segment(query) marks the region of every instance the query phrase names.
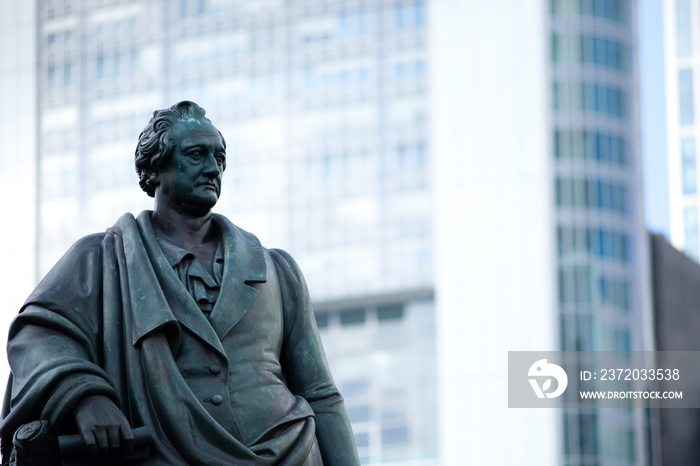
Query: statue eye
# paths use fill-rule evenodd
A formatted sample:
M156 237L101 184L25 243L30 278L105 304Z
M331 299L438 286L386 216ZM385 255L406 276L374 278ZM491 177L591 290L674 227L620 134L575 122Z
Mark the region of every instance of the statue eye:
M203 151L200 149L193 149L187 154L191 157L195 159L198 159L203 157Z

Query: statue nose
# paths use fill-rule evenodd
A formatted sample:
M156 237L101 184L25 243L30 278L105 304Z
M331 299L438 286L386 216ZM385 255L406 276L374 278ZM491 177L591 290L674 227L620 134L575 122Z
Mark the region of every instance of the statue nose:
M206 159L206 164L204 168L204 174L209 177L213 178L217 176L222 172L219 166L215 157L213 156L208 156Z

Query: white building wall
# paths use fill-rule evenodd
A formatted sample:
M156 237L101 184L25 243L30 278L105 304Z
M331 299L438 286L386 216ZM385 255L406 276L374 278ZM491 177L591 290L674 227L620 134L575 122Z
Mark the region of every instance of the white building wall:
M676 5L674 0L664 1L664 52L666 67L666 111L667 133L668 172L669 180L670 226L671 240L675 247L683 248L685 241L683 230L683 215L682 198L680 146L679 141L679 103L676 29Z
M507 408L507 350L556 350L557 314L555 299L555 279L552 175L549 127L548 2L436 0L429 5L431 74L431 133L433 162L435 257L441 451L442 465L487 464L558 465L558 410L519 410Z
M0 308L2 312L0 319L0 347L5 348L8 325L34 286L35 256L34 252L35 236L36 187L35 183L36 159L36 44L35 1L21 2L0 2L0 87L3 97L3 111L0 117L0 140L2 144L0 155L0 214L2 225L0 229ZM0 359L0 380L6 380L9 370L5 357Z

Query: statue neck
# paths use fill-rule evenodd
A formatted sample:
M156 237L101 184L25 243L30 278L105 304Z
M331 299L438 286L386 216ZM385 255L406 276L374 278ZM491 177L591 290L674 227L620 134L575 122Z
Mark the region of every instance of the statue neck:
M218 237L210 211L205 215L196 217L184 214L171 209L167 209L159 208L157 204L151 216L151 222L156 236L169 242L179 247L193 252L213 243L215 250Z

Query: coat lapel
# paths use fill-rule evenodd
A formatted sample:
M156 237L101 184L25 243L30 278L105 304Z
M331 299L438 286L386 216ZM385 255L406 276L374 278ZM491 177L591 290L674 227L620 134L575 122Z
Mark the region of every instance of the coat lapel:
M223 339L248 311L257 297L258 291L251 285L266 282L266 267L264 250L257 237L237 227L223 216L213 215L214 220L221 234L224 248L224 272L219 296L210 316L209 321L220 339Z
M213 328L179 279L161 250L156 237L153 231L148 212L142 212L137 219L140 236L143 240L143 246L153 270L157 280L146 282L143 286L158 289L153 292L162 294L167 303L164 307L162 301L152 304L145 300L149 307L146 313L153 313L157 315L167 313L175 317L177 321L217 351L226 359L226 355L220 340ZM152 325L142 325L143 321L149 318L138 315L135 311L134 320L135 328L139 328L138 333L146 334L156 328ZM132 301L136 300L132 296Z
M132 344L136 345L144 336L169 323L176 323L176 318L171 311L161 287L155 286L158 281L153 265L146 251L134 217L130 214L124 214L110 231L120 236L122 240L128 280L129 302L133 316L132 335Z

